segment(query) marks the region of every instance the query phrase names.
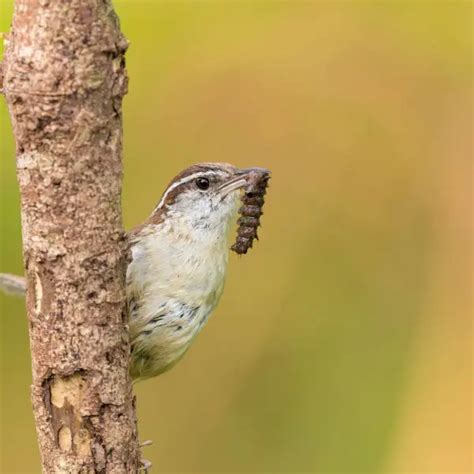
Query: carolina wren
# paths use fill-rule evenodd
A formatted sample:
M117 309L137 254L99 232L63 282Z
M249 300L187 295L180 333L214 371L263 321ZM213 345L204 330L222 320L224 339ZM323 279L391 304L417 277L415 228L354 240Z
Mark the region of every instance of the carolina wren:
M128 234L132 256L127 273L127 293L130 315L129 324L132 350L130 372L133 379L145 379L165 372L180 360L204 325L217 304L223 290L229 251L228 237L229 229L238 208L241 192L255 176L269 177L269 172L262 168L238 169L230 164L218 163L202 163L187 168L173 179L165 191L159 203L147 220Z

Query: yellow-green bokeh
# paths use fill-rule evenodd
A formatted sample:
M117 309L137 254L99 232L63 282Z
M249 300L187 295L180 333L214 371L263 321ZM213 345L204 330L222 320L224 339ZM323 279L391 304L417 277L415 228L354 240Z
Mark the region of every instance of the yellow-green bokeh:
M187 165L201 161L226 161L241 166L266 166L273 171L259 244L243 259L232 255L226 287L220 306L186 357L170 374L137 385L141 438L155 441L144 453L158 472L284 472L350 473L471 472L471 258L472 8L470 2L208 1L204 2L116 1L123 30L131 44L127 57L131 88L124 102L125 162L123 209L126 229L138 223L150 212L170 178ZM3 474L40 472L29 400L30 372L27 327L22 301L1 296L1 419L0 470ZM0 271L21 272L21 236L13 141L4 102L0 103L0 142ZM12 10L12 1L0 1L0 29L7 32Z

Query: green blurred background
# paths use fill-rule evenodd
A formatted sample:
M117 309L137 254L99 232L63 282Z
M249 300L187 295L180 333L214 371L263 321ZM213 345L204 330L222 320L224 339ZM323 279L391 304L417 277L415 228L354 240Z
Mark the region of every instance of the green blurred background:
M131 46L127 56L131 90L124 102L125 170L123 201L125 227L130 228L149 214L172 175L198 161L226 161L241 166L268 166L273 172L259 244L243 259L232 254L226 288L219 308L184 360L169 374L137 385L141 438L155 441L143 453L160 472L472 473L471 309L472 9L471 2L278 2L264 1L198 2L120 1L115 4ZM40 472L29 398L30 369L27 328L22 301L1 296L1 473ZM1 271L22 272L21 235L13 143L4 101L0 105ZM12 1L1 0L0 29L7 32L12 12Z

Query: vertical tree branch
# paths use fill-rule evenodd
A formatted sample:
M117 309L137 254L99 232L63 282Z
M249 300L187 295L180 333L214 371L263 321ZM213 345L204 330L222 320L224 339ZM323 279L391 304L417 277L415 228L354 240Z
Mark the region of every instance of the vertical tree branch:
M134 403L127 367L129 350L124 294L125 244L120 205L122 169L121 156L122 137L121 120L121 102L128 86L123 55L128 45L121 33L110 0L16 0L12 30L8 37L4 63L4 92L8 105L17 145L17 174L21 193L23 244L27 281L27 300L33 373L32 398L44 472L137 472L139 458Z

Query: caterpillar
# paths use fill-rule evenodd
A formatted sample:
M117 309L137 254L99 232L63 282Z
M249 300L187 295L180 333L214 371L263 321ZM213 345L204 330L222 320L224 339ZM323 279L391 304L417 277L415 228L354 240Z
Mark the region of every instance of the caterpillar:
M260 225L260 218L263 213L262 209L264 202L264 197L270 176L269 171L262 169L253 171L248 179L248 183L245 188L241 200L243 205L239 209L240 217L237 222L238 226L236 241L230 248L239 255L246 254L249 248L252 248L254 239L258 240L257 229Z

